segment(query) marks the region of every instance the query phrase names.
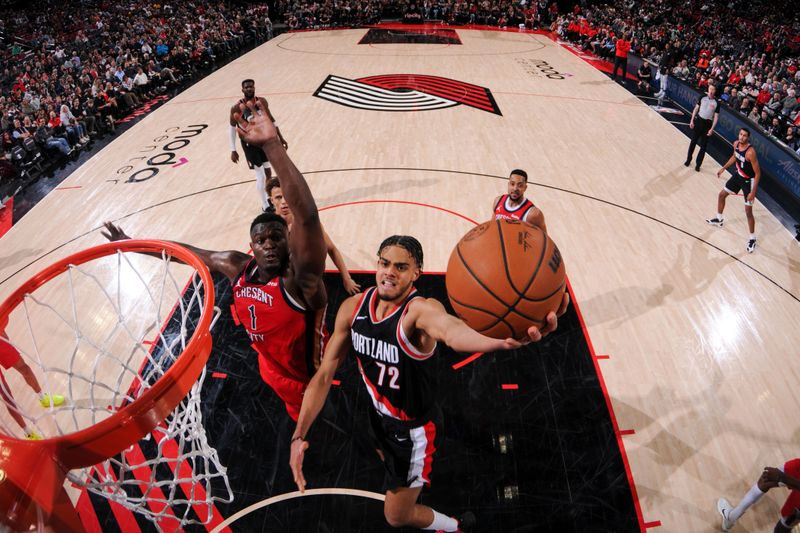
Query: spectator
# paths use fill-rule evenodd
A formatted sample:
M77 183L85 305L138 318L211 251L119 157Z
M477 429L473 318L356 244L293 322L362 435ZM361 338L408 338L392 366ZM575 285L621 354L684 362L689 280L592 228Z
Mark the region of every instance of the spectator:
M637 88L642 94L649 95L651 90L652 72L650 65L647 61L643 61L639 68L637 72L637 76L638 80Z
M631 43L628 39L628 35L624 34L621 38L617 39L615 43L615 58L612 77L615 81L616 79L618 68L621 67L622 71L622 83L625 84L625 80L627 76L627 56L631 48Z

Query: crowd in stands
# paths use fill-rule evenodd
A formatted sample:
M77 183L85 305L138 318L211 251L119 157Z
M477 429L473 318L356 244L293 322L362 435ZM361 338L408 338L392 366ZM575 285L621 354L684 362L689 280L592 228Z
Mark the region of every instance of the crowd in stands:
M200 77L216 64L252 44L264 41L271 37L272 28L266 3L233 4L219 0L200 0L163 4L137 0L114 2L109 0L70 2L68 11L64 2L53 0L30 0L17 7L0 7L0 128L2 132L0 179L10 177L39 163L57 161L85 148L95 137L114 133L117 120L140 108L151 99Z
M276 12L281 15L290 29L321 29L333 27L351 27L374 23L383 18L396 18L408 23L436 22L455 25L466 25L470 24L517 28L521 25L529 29L548 27L555 20L558 10L555 2L543 0L375 0L347 0L339 1L325 0L321 2L310 0L277 0Z
M588 8L576 7L572 12L560 15L552 27L560 36L602 57L613 58L617 39L624 38L632 43L631 51L643 57L655 66L655 78L672 77L684 80L704 92L710 82L717 87L718 96L725 104L749 118L765 132L795 151L800 150L800 104L798 90L800 84L800 11L796 2L784 0L658 0L652 1L616 0L610 4Z

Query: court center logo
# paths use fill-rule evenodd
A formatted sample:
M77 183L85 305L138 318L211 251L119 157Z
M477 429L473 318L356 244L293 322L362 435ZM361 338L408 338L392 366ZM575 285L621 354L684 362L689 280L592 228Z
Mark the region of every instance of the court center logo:
M314 96L345 106L368 110L398 112L423 111L440 109L464 105L502 116L491 91L487 88L447 78L426 75L404 74L391 74L359 78L353 80L330 74L315 92Z

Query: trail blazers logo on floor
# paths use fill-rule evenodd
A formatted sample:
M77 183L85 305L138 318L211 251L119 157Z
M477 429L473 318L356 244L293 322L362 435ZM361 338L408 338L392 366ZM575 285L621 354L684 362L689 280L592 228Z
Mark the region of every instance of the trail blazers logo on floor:
M330 74L315 92L314 96L345 106L376 111L423 111L441 109L456 106L461 104L502 116L493 96L489 89L460 81L435 76L407 74L390 74L360 78L352 80Z

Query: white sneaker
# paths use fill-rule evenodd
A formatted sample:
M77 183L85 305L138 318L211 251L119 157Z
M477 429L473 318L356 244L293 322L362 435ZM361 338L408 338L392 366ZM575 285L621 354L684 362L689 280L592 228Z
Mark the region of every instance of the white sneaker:
M722 517L722 531L728 532L735 524L735 522L730 520L728 517L732 508L731 504L724 498L720 498L717 503L717 507L718 511Z
M749 239L747 244L746 249L748 253L753 253L756 247L756 239Z

